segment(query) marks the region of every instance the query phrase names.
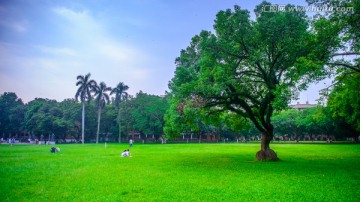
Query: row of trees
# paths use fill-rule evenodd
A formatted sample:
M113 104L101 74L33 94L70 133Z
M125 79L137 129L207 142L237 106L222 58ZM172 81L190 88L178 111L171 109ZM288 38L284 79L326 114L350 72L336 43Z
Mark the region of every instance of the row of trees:
M140 92L134 97L130 95L117 107L115 98L111 99L111 104L105 106L102 110L101 129L102 141L118 141L119 132L123 138L132 131L139 132L143 139L148 135L153 135L157 138L164 135L163 129L167 134L171 134L177 129L179 134L197 135L212 134L224 139L237 139L241 137L251 138L259 135L255 126L249 121L234 113L209 113L198 108L187 108L182 116L183 120L177 119L176 126L173 122L171 129L165 122L169 117L170 107L168 98L150 95ZM74 99L67 99L61 102L53 100L38 98L25 104L13 93L4 93L0 98L0 132L4 138L18 135L19 139L27 133L27 138L38 139L42 136L47 138L53 134L57 140L74 139L78 141L82 141L81 128L81 104ZM300 111L291 109L275 112L272 118L275 136L287 136L293 139L303 138L307 135L319 135L323 134L341 139L349 137L356 139L359 134L357 119L353 119L353 115L358 112L348 113L352 116L345 116L339 115L340 110L329 105ZM98 106L94 99L84 104L87 110L85 137L85 142L100 140L97 134ZM346 105L336 104L343 109Z
M318 106L317 108L311 108L304 110L299 111L294 109L285 110L278 112L273 116L272 120L274 127L274 132L275 136L283 136L291 137L291 139L305 139L306 136L311 137L315 137L319 135L324 135L328 137L333 137L342 140L347 138L351 138L354 140L358 140L358 136L359 134L354 127L339 116L333 116L331 112L332 109L329 107Z
M20 139L23 137L26 138L38 139L42 136L46 138L53 134L57 140L74 139L77 141L82 141L82 106L86 108L86 118L84 122L86 126L85 131L84 141L99 141L100 134L102 134L103 141L107 139L110 141L120 140L120 134L124 137L131 131L136 131L143 135L152 134L159 136L163 135L162 129L164 125L163 115L168 107L167 100L158 96L148 94L141 92L137 93L135 97L129 96L120 103L116 103L116 96L110 100L110 104L103 106L101 110L101 128L99 128L99 106L95 99L82 103L80 103L74 99L67 99L61 102L53 100L38 98L25 104L19 99L15 93L6 93L0 95L0 133L3 138L16 137Z

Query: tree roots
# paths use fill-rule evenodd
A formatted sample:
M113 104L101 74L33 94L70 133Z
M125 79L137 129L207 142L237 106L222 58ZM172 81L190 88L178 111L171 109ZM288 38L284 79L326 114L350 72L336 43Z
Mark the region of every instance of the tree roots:
M270 149L268 149L264 151L262 150L258 151L256 154L256 158L260 161L277 161L281 160L279 159L274 151Z

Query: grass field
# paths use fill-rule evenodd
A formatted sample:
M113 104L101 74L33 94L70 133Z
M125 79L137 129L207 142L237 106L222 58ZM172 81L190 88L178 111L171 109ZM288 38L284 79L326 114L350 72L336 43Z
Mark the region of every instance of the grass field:
M58 145L62 151L54 154L49 152L51 146L39 145L0 145L0 201L360 201L360 145L347 144L273 144L272 148L277 152L281 162L259 162L255 160L255 154L259 148L259 144L169 144L165 145L155 144L135 144L130 150L133 157L129 158L120 158L121 151L128 148L128 144L109 144L105 149L103 144L97 145L93 144L77 145Z

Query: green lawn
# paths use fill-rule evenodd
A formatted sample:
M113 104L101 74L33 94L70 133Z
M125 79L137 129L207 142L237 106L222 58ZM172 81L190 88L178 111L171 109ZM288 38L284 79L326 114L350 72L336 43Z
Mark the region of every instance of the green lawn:
M128 148L128 144L109 144L105 149L103 144L69 145L59 145L61 152L53 154L49 152L51 146L39 145L17 145L11 146L2 144L0 148L0 201L360 201L360 145L344 144L273 144L272 148L277 152L281 162L259 162L255 160L255 153L261 147L257 144L150 144L146 145L136 144L130 149L133 157L129 158L120 158L121 151Z

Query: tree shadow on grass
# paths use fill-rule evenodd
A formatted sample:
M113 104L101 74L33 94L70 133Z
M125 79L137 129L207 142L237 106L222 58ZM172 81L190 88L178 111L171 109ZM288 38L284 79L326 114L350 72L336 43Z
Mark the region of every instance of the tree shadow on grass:
M255 155L241 154L218 154L210 153L208 154L183 154L177 158L177 162L181 167L198 168L221 169L237 170L237 169L251 166L260 162L256 160Z

